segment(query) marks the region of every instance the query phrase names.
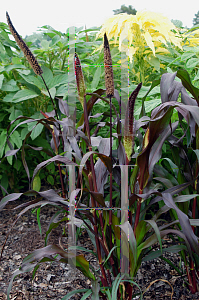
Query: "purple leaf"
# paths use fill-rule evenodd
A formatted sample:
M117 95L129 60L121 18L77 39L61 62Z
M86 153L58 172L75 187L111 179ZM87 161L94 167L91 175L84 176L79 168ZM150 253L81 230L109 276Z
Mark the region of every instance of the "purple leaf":
M176 205L170 193L162 193L162 197L165 203L168 207L173 208L176 212L178 216L182 230L191 246L194 251L199 255L199 250L198 239L196 235L194 233L190 224L188 216L179 209Z
M16 154L20 149L15 149L17 150L8 150L5 155L5 157L11 156Z
M73 165L77 166L77 164L73 162L66 157L60 156L61 155L57 155L53 157L45 161L44 161L38 165L37 166L34 171L32 179L32 183L34 179L34 178L39 170L46 165L52 162L56 162L65 164L66 165Z
M4 209L3 208L8 202L13 201L14 201L20 198L20 196L24 193L13 193L11 194L10 194L6 196L3 198L2 199L0 202L0 210Z
M62 114L66 115L68 118L69 114L69 108L67 102L62 100L63 99L59 99L59 103L58 101L59 105L59 108Z

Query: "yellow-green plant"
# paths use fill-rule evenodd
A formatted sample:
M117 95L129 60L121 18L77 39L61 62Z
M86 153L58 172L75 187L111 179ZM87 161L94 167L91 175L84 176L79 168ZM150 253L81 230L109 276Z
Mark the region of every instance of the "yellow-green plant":
M147 11L139 11L134 15L129 15L125 13L116 15L106 20L96 38L96 39L104 36L105 31L109 40L113 38L115 39L112 43L118 44L119 51L125 52L130 61L139 65L139 70L136 75L138 82L146 83L146 71L150 64L155 65L155 60L157 60L156 64L159 69L158 60L156 57L156 53L168 53L167 47L168 43L178 47L182 49L181 42L182 39L177 28L175 26L169 19L161 14ZM128 39L128 44L124 41Z

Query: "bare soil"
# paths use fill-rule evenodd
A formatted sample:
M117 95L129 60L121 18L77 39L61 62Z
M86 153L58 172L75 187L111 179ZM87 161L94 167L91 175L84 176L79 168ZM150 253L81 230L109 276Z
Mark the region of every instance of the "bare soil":
M44 263L38 270L33 281L31 273L25 273L15 278L10 295L10 300L35 300L39 299L46 300L50 299L55 300L60 300L72 290L90 288L91 283L79 270L75 270L69 265L56 263ZM7 241L3 252L2 261L0 261L0 300L7 300L6 294L8 285L13 272L20 266L24 258L34 250L40 248L44 247L44 239L48 224L56 209L49 206L41 209L41 216L42 236L40 236L36 214L31 213L31 211L26 212L17 222L11 231ZM169 265L160 259L155 259L151 261L142 263L142 265L135 280L144 291L148 287L144 295L143 299L156 299L160 300L167 299L199 299L199 293L192 295L190 291L184 286L183 280L176 271L171 269ZM20 210L11 210L16 204L11 204L7 205L0 213L0 252L2 248L7 234L18 214ZM59 244L62 233L63 227L60 226L52 231L48 244ZM86 232L83 233L77 244L93 250L93 245ZM99 267L94 255L84 253L85 257L95 268ZM167 253L165 257L171 259L176 266L180 260L179 255ZM61 245L67 250L67 238L61 238ZM84 294L76 294L69 299L80 299ZM167 238L164 248L169 241ZM18 200L17 204L20 204L20 200ZM91 299L90 295L87 299Z

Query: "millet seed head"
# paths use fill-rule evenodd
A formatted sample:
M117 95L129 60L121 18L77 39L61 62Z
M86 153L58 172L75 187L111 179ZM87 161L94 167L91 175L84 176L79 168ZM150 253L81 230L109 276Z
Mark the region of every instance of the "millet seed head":
M104 57L105 75L105 79L106 93L108 97L113 97L114 93L114 85L113 76L112 61L111 56L108 39L107 40L106 32L104 35Z
M13 25L9 16L8 12L6 12L6 16L8 25L11 33L15 39L16 42L20 48L23 52L24 54L31 66L36 75L41 75L43 72L35 57L26 44L20 36Z

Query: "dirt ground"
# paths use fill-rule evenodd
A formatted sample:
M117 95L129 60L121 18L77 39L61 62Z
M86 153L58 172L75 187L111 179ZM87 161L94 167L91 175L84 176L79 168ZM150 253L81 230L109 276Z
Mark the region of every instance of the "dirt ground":
M31 273L25 273L19 276L14 279L13 286L10 295L10 300L37 300L39 299L46 300L50 299L55 300L60 300L72 290L89 288L91 283L79 270L75 270L68 264L52 262L43 264L38 270L33 281ZM34 250L40 248L44 247L44 239L49 220L53 215L56 210L55 208L48 206L41 209L41 215L42 237L40 235L36 215L29 211L22 216L11 231L5 246L0 264L0 300L6 300L7 288L12 274L21 264L24 258ZM144 295L143 299L156 299L160 300L167 299L199 299L199 293L192 295L190 291L184 287L183 279L179 277L176 271L171 269L169 265L160 259L155 259L151 261L142 263L142 265L135 280L144 291L152 282L154 282ZM16 218L20 210L12 210L13 206L20 203L20 200L14 204L8 204L0 213L0 252L2 248L7 234L12 224ZM52 231L48 244L59 244L59 238L62 236L62 229L61 226ZM85 231L79 240L78 245L94 250L92 243ZM95 268L99 267L95 257L91 254L84 253L85 257ZM170 258L175 264L181 260L179 256L175 254L171 255L167 253L165 257ZM67 237L62 238L62 246L67 250ZM84 294L76 294L69 299L80 299ZM87 299L91 299L90 295ZM140 299L135 297L133 299Z

